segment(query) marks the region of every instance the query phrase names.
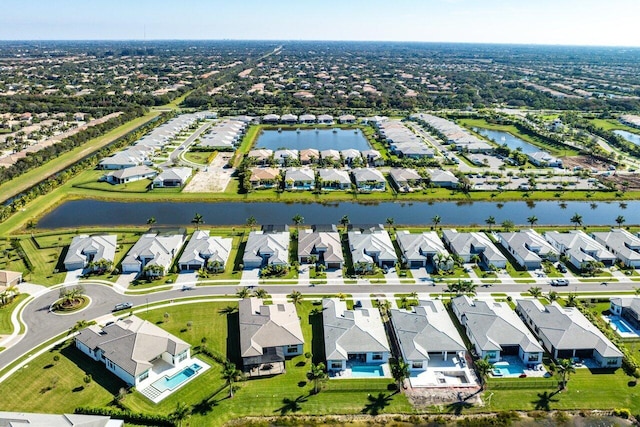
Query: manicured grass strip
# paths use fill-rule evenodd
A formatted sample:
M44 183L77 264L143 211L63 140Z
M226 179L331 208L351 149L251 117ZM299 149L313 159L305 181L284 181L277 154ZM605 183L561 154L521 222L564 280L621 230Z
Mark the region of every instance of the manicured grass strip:
M12 312L17 308L19 304L29 296L28 294L20 294L10 303L4 306L0 307L0 335L11 334L13 331L13 326L11 320Z

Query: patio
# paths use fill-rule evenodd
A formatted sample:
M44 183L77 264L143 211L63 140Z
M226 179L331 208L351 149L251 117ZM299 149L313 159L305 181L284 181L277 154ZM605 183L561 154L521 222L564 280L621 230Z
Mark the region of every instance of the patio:
M418 372L411 372L409 380L412 387L450 387L454 386L459 387L473 387L477 385L477 381L474 371L470 369L466 359L455 357L446 360L440 359L431 359L426 370Z
M161 359L154 361L154 365L149 371L149 377L138 384L137 388L140 393L155 403L158 403L209 369L210 365L197 358L190 358L178 367L176 367L170 364ZM164 390L158 390L153 384L157 381L166 377L170 378L194 364L201 366L194 374L173 388Z
M339 371L328 371L330 378L335 379L373 378L390 378L392 377L389 365L388 363L378 364L355 363L347 362L346 369ZM370 375L365 375L361 372L355 375L353 371L354 366L357 369L363 368L372 371ZM372 372L379 367L382 371L382 375Z

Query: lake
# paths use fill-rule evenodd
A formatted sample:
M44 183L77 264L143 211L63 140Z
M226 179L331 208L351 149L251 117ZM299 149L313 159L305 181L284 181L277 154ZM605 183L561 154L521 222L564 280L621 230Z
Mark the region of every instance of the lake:
M640 145L640 135L630 132L622 130L614 130L613 132L618 135L622 137L626 140L636 145Z
M261 148L275 150L286 148L299 150L312 148L319 150L333 149L337 150L350 149L354 149L362 151L371 149L367 139L359 129L339 129L322 129L286 130L281 131L275 130L263 130L256 141L255 148Z
M387 217L393 217L396 224L417 225L430 225L435 214L441 217L441 226L484 224L488 216L494 216L498 225L505 220L511 220L518 224L527 224L527 218L532 215L538 216L537 225L570 225L570 218L576 213L582 215L584 225L615 225L615 218L619 215L624 215L627 225L640 224L640 201L630 201L623 205L617 202L598 202L592 206L589 202L567 202L563 205L556 201L532 202L507 202L500 204L493 202L383 202L375 204L363 204L348 202L326 204L314 203L290 203L258 202L254 203L230 202L213 203L197 202L192 203L152 202L111 202L91 200L74 200L62 204L43 217L36 226L40 228L68 228L90 226L145 225L148 218L155 217L158 225L189 225L196 212L202 214L207 225L243 225L248 217L254 216L259 224L292 223L291 218L297 214L303 215L305 224L320 224L333 223L338 224L343 215L348 215L351 222L361 224L385 223Z
M474 128L474 131L487 138L494 141L497 145L502 145L506 144L510 150L517 150L519 147L524 154L542 151L542 149L523 140L507 132L491 130L482 128Z

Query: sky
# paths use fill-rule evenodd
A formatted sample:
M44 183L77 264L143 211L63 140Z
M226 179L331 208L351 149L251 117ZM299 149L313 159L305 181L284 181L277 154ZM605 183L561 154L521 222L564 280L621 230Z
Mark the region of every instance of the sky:
M572 45L640 46L640 0L325 0L319 1L297 0L1 0L0 40L104 40L203 39L290 40L339 40L453 42Z

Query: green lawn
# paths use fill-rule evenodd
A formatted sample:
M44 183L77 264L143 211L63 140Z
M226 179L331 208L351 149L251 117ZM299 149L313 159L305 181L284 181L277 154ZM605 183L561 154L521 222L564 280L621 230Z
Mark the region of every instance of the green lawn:
M208 159L211 154L210 152L202 152L190 151L186 153L184 153L184 158L188 161L199 164L205 165L209 163Z
M11 322L11 316L14 310L18 305L22 301L28 297L28 294L20 294L10 303L4 306L0 307L0 335L11 334L13 331L13 326Z
M607 131L618 130L625 130L634 133L640 133L637 129L623 124L615 119L591 119L590 121L596 126L601 128Z

